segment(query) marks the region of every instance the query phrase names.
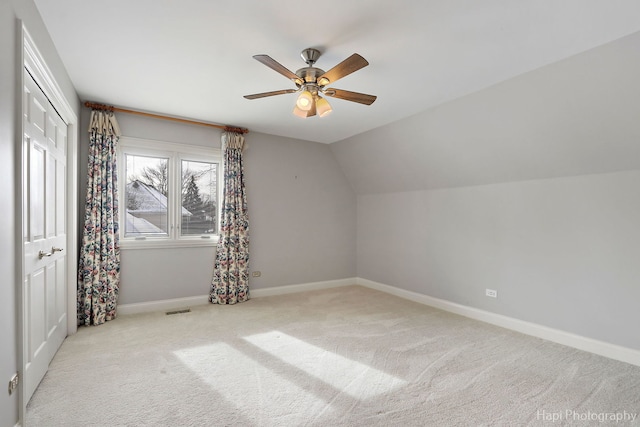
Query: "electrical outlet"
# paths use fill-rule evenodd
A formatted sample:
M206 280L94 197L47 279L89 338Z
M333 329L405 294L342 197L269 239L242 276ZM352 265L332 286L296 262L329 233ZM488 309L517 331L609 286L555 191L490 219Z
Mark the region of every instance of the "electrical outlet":
M253 271L252 273L252 277L260 277L261 275L261 271Z
M17 390L19 382L19 377L17 372L16 375L15 373L11 379L10 378L8 389L9 395L10 395L16 390Z
M488 297L497 298L497 291L495 290L490 289L486 289L486 296Z

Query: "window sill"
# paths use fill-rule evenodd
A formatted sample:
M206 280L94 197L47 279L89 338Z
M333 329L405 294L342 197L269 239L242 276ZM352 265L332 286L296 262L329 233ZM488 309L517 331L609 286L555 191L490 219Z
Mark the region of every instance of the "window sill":
M120 242L120 250L161 249L185 248L202 247L215 247L220 237L216 235L208 239L185 239L179 240L157 239L151 239L151 238L143 240L121 239Z

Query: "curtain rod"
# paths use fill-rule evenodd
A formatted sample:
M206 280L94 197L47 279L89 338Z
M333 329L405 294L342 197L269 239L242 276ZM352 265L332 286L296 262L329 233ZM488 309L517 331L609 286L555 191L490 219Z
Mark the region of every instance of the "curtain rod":
M149 113L133 110L111 106L87 101L83 104L86 107L98 110L117 112L120 112L148 117L165 120L210 127L222 129L229 132L233 132L245 134L249 132L248 129L224 125L220 125L216 124L173 117Z

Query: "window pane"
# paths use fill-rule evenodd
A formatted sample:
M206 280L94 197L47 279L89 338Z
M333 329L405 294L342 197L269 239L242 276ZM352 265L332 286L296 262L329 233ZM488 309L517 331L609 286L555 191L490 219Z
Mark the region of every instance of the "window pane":
M187 161L183 160L181 165L182 187L181 230L181 235L198 235L213 234L217 233L217 164L208 162Z
M145 236L168 236L168 169L169 159L126 154L126 170L125 205L126 209L124 229L126 237Z

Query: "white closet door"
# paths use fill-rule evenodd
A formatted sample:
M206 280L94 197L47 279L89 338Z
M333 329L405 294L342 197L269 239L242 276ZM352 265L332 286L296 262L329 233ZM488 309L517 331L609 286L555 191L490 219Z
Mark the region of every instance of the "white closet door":
M23 102L23 145L24 177L23 202L24 288L24 320L26 364L23 374L26 402L30 398L45 374L51 361L67 334L66 241L66 177L67 127L29 73L25 70Z

